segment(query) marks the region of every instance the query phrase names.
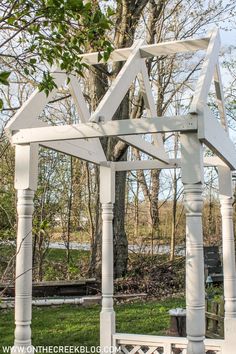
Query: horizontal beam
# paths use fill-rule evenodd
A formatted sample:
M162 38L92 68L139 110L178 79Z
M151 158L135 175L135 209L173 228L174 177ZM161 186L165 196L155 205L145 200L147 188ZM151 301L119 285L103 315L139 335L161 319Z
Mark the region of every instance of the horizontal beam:
M126 61L132 51L132 48L131 47L127 48L116 49L110 54L109 62L111 62ZM89 65L93 65L104 62L103 60L99 60L99 52L94 52L90 53L87 53L79 55L83 62ZM103 54L103 52L100 53Z
M202 117L200 117L199 122L198 138L207 146L229 167L234 171L236 168L236 150L234 144L230 139L227 133L209 108L206 106L203 113Z
M115 333L113 336L113 340L115 345L125 345L125 344L149 346L157 347L158 345L163 346L163 344L174 344L177 348L179 344L179 346L186 345L187 347L187 338L183 337L158 336L154 335L126 334L128 333ZM224 340L216 339L205 339L205 345L207 350L212 350L221 349L223 346L225 342Z
M185 52L194 52L200 50L204 50L208 47L209 37L204 38L189 40L182 40L165 42L156 44L148 45L144 45L140 47L140 53L142 58L146 58L154 56L171 55L176 53ZM109 60L111 62L126 61L132 52L132 47L128 48L123 48L114 50L111 54ZM97 59L100 57L98 52L94 52L80 55L82 61L90 65L94 65L105 62Z
M143 46L140 48L141 56L142 57L144 58L156 56L171 55L178 53L185 52L194 52L200 50L206 49L208 45L209 41L209 37L204 38L189 40L185 40L171 41L162 43L154 44Z
M49 141L45 142L41 145L47 148L72 156L91 162L98 164L102 161L107 161L103 150L100 144L100 141L96 142L96 139L90 139L92 140L86 139L76 140L70 141L65 140L61 141ZM34 128L27 128L27 130L36 129L40 128L41 129L47 129L53 127L46 124L46 123L40 120L36 119L34 123ZM11 142L13 143L12 138L12 134L10 131L8 135Z
M170 169L181 168L181 160L182 159L179 158L175 159L170 159L168 160L168 164L161 162L157 160L146 160L126 161L114 162L115 170L118 171L127 171L142 170L163 169ZM222 161L216 156L211 156L213 157L205 157L204 160L204 167L217 167L222 165Z
M125 171L142 170L163 169L169 169L180 168L179 163L180 163L179 159L168 159L168 164L161 162L157 160L146 160L126 161L114 162L115 170L118 171Z
M12 140L13 144L23 144L33 142L39 142L56 141L78 139L95 138L109 136L136 135L141 134L146 134L162 132L187 131L197 131L197 117L190 115L183 115L181 116L177 116L154 118L130 119L111 121L104 123L91 123L70 125L54 126L40 128L22 129L13 133Z

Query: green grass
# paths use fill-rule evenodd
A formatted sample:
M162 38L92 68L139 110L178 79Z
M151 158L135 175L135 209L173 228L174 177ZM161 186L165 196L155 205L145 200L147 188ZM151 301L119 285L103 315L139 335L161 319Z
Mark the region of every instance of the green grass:
M66 250L64 249L48 249L46 258L50 261L56 262L59 261L65 261L66 259ZM74 261L78 261L82 258L86 260L87 259L89 258L89 251L79 250L70 250L70 255L72 260Z
M100 306L80 307L82 306L59 306L61 307L33 308L32 339L34 346L49 346L53 345L57 346L61 345L84 346L90 347L99 345L99 318ZM140 302L131 304L120 304L115 306L117 322L117 332L160 335L165 335L169 325L169 319L168 310L172 308L181 307L185 306L184 299L167 299L163 301ZM0 351L3 346L11 346L13 342L14 322L14 315L13 310L0 310Z
M84 271L88 268L89 262L90 252L81 250L70 250L70 264L68 269L67 260L67 255L66 250L62 249L48 249L46 254L43 269L44 267L44 275L43 280L47 281L52 280L61 280L65 279L68 271L69 271L70 279L77 279L83 276Z
M90 255L90 251L76 250L70 250L70 263L68 268L67 259L67 253L65 249L48 249L45 255L43 263L43 281L58 280L63 280L67 278L68 272L71 280L76 279L83 277L85 272L88 268ZM14 259L14 255L16 251L15 246L11 245L0 245L0 252L1 256L0 263L0 280L7 266L10 259ZM37 279L37 265L34 274Z

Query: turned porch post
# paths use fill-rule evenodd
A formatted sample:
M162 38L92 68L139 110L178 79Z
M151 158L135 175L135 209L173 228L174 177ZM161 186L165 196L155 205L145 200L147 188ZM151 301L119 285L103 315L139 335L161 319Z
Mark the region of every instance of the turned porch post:
M188 341L187 350L187 354L205 354L205 348L204 344L205 334L205 300L204 267L203 244L202 215L203 202L202 197L203 169L203 161L202 146L198 139L197 135L193 133L181 134L182 181L184 186L184 202L186 213L186 301L187 337Z
M222 224L222 235L223 257L224 288L225 314L224 326L225 344L223 353L231 354L235 353L236 343L236 278L235 255L234 229L233 224L233 212L232 201L233 203L232 177L230 169L226 166L218 166L219 188L219 195L221 208Z
M115 313L113 307L113 207L115 200L115 171L111 163L100 167L100 200L102 207L102 307L100 315L100 345L103 353L112 353L112 337L115 332ZM107 349L110 348L110 351Z
M17 212L18 216L17 237L16 264L15 293L15 333L14 346L11 353L28 353L33 352L33 348L31 345L32 291L32 216L34 207L33 204L34 192L37 187L38 153L38 144L30 144L32 145L16 146L15 161L15 187L17 191Z

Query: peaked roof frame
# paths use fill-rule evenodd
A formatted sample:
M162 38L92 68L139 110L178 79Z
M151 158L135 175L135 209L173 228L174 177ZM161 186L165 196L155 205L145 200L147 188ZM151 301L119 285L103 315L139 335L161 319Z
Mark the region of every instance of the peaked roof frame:
M170 159L165 151L161 135L162 133L178 131L183 133L196 132L200 141L205 144L214 152L216 156L205 161L206 165L213 165L226 164L232 170L236 169L236 152L233 142L229 139L228 128L219 63L220 40L219 32L216 28L203 38L161 43L151 45L147 45L141 40L136 41L132 47L114 50L109 61L125 61L124 65L93 113L90 113L79 83L75 76L70 75L69 88L80 118L80 124L56 126L51 126L37 119L46 105L57 91L53 90L48 97L36 89L6 126L6 131L12 144L25 144L38 143L43 146L98 164L104 164L106 158L99 139L101 137L114 136L154 158L154 160L144 161L116 162L117 170L141 169L156 168L173 168L179 166L179 160ZM145 62L146 58L183 52L192 52L205 49L206 54L190 107L189 114L180 116L162 117L157 117L154 99ZM117 109L136 77L138 78L141 92L143 96L148 118L134 119L112 120ZM207 105L207 99L213 79L215 84L217 103L220 115L220 123ZM90 65L98 64L98 53L89 53L81 56L83 61ZM66 73L54 70L53 75L58 87L67 81ZM153 144L145 140L140 134L152 134Z

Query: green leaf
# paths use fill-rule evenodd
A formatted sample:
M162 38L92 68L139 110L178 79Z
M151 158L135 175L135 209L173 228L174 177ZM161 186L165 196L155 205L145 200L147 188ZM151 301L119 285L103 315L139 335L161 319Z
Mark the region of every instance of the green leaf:
M27 75L29 75L29 70L26 66L24 69L24 73Z
M4 85L9 85L8 79L11 73L12 72L4 71L0 73L0 83Z
M38 61L34 58L31 58L30 60L30 64L36 64L37 62Z
M57 88L57 86L53 78L49 72L44 72L43 75L43 80L39 83L38 87L40 92L42 91L48 96L51 91L55 88Z
M15 17L11 17L9 18L8 18L7 22L9 25L13 25L16 19Z
M0 110L2 110L3 106L3 101L0 97Z
M114 15L115 13L115 11L109 6L108 5L107 12L107 16L109 17Z
M100 51L98 53L98 62L100 62L101 61L103 57Z

